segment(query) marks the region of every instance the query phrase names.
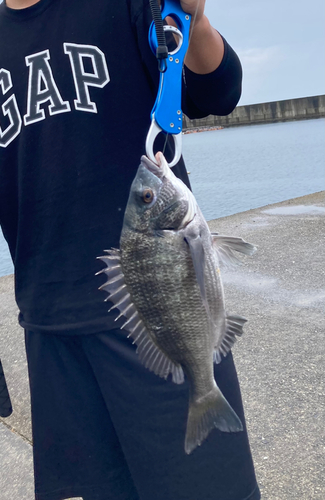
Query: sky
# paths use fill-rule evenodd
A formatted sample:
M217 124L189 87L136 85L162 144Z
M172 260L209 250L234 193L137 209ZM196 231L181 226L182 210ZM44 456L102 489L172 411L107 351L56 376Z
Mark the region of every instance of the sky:
M325 94L325 0L311 0L307 1L297 0L227 0L222 2L218 0L206 0L206 12L212 25L220 32L239 55L243 68L243 91L239 105L249 104Z
M211 23L226 39L239 55L243 68L244 75L242 96L239 105L249 104L324 94L325 88L325 0L244 0L206 0L206 11Z

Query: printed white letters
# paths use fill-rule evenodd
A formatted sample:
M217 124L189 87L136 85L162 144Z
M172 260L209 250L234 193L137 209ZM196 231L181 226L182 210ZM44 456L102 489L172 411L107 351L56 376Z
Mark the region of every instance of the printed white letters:
M20 132L22 124L22 119L18 107L15 95L13 93L2 105L2 111L4 116L8 116L9 124L3 131L0 126L0 147L7 147L15 138ZM2 90L2 94L5 95L12 87L11 75L9 71L1 67L0 72L0 86Z
M64 101L61 95L53 75L50 63L50 54L49 49L26 56L25 61L29 71L27 91L27 108L23 120L25 126L38 122L46 118L45 109L47 105L49 116L72 111L69 101ZM89 87L103 88L110 80L108 69L104 53L98 47L90 45L70 43L63 43L64 53L68 55L72 71L77 99L74 100L75 109L79 111L97 113L97 104L90 99ZM22 119L14 93L1 106L2 114L0 122L0 147L6 147L21 133ZM13 86L11 74L7 69L0 68L0 97L5 95Z
M90 100L89 87L96 87L103 88L110 80L106 61L104 53L99 48L95 46L70 43L64 43L64 52L69 55L71 65L73 74L77 97L77 100L74 100L75 109L82 111L97 113L97 107L95 103ZM90 59L93 71L91 72L86 72L84 65L84 61L85 57Z
M49 49L41 52L30 55L25 58L26 64L29 68L28 96L27 101L27 113L24 117L24 121L25 125L37 122L45 118L45 114L44 110L40 108L40 105L50 100L49 111L50 115L67 112L71 110L70 105L68 101L63 101L54 79L49 61L50 58Z

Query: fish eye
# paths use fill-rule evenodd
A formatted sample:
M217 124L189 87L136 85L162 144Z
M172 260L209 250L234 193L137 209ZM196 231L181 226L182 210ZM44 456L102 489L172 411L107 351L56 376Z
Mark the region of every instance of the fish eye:
M142 194L142 198L145 203L150 203L152 202L154 198L154 194L152 190L149 188L145 188Z

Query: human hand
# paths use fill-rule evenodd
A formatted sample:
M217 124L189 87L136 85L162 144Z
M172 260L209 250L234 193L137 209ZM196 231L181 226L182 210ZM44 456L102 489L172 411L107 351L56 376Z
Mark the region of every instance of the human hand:
M200 74L206 74L215 70L221 63L224 53L224 45L220 34L215 30L211 26L208 19L204 14L206 0L179 0L181 6L184 11L192 15L191 27L190 42L185 61L186 66L194 72ZM175 26L175 21L170 17L166 17L167 23ZM158 0L159 4L162 3Z
M199 22L202 18L204 14L204 12L206 0L180 0L180 2L181 6L184 11L185 12L191 15L192 15L192 19L194 23L195 24Z
M180 4L182 8L184 11L192 16L192 20L195 24L199 22L202 18L204 14L204 11L206 0L180 0ZM161 0L158 0L159 5L161 4Z

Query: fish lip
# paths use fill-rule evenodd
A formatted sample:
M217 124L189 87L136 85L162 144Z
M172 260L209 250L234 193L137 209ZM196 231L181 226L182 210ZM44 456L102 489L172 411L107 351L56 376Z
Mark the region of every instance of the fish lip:
M165 179L170 181L174 184L177 184L180 191L187 200L189 204L189 213L185 216L182 224L179 229L184 229L189 223L193 221L196 211L195 207L196 203L194 199L192 199L193 195L183 183L180 179L178 179L172 171L167 162L162 152L158 152L155 156L157 163L155 163L144 154L141 158L141 165L145 168L152 173L162 181Z
M164 179L165 178L171 180L174 176L171 169L168 164L162 152L158 152L155 156L156 162L155 162L144 155L141 158L141 165L144 167L160 179Z
M155 163L146 156L144 154L141 158L141 164L151 172L157 176L158 177L162 177L163 175L163 170L159 165Z

